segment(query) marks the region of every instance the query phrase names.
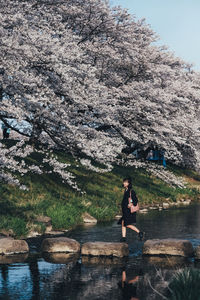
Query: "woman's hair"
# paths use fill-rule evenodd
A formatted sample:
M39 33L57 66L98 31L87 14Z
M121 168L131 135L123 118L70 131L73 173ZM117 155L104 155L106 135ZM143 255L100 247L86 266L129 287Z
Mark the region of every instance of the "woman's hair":
M128 181L129 185L128 188L131 189L132 187L132 181L131 177L125 177L123 180L123 182Z

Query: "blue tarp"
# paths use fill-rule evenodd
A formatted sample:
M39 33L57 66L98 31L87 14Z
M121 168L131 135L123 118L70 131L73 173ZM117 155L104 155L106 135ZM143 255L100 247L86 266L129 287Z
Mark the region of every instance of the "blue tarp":
M163 162L163 166L166 167L166 161L164 155L164 151L156 150L150 150L150 152L147 157L147 160L156 161L161 161Z

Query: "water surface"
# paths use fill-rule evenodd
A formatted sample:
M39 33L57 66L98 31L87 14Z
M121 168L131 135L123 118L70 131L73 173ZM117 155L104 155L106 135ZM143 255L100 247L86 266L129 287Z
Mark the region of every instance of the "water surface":
M175 270L181 267L200 267L199 263L195 262L191 259L187 260L175 257L167 258L151 257L153 258L142 257L142 248L143 242L138 241L136 233L128 229L127 232L127 239L129 246L130 254L128 258L121 259L103 258L92 258L62 255L41 257L40 252L40 247L42 239L29 239L29 243L31 251L30 255L16 256L12 259L4 257L1 261L0 270L0 299L6 300L7 299L54 299L58 300L63 299L73 300L78 299L90 300L125 299L162 299L150 287L149 282L155 287L159 288L161 273L170 278L174 273ZM191 240L192 244L196 246L200 244L200 205L196 204L188 207L176 208L161 211L153 210L144 215L141 214L137 216L137 226L146 232L146 238L182 238ZM66 233L66 236L73 238L82 243L90 241L97 241L118 242L121 235L121 226L117 225L117 221L101 223L94 226L79 226L74 230Z

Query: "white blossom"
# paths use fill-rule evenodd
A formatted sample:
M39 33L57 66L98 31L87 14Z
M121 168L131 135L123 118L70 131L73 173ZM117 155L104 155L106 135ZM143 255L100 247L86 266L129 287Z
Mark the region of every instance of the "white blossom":
M81 161L89 168L94 168L90 162L91 159L108 166L115 165L124 149L130 153L136 149L144 149L153 145L166 150L166 159L174 164L200 170L200 88L200 74L194 71L191 66L173 54L166 47L153 44L159 38L143 20L138 20L120 7L109 7L108 1L100 0L84 1L80 0L56 1L44 0L7 1L1 1L0 20L0 100L1 104L0 119L14 131L18 132L24 139L8 149L0 144L0 155L1 179L20 184L13 176L13 172L19 172L22 176L28 172L44 172L43 167L30 166L23 162L32 152L37 151L36 144L49 150L42 153L60 176L78 191L73 175L61 164L49 157L49 152L59 148L78 158L82 153L88 157L88 161ZM165 170L156 170L150 163L148 169L171 182L177 180ZM94 169L102 173L102 169Z

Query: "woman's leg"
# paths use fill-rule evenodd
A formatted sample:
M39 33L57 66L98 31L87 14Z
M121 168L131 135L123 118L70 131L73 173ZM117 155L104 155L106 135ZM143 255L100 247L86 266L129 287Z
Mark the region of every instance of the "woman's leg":
M127 225L126 227L131 229L137 232L138 234L140 231L136 226L132 225Z
M145 239L144 238L145 233L139 230L136 226L132 225L127 225L126 227L131 229L137 232L138 234L139 239L141 240Z
M122 237L126 237L126 227L124 225L124 220L122 220Z

